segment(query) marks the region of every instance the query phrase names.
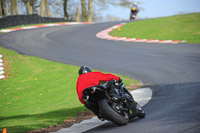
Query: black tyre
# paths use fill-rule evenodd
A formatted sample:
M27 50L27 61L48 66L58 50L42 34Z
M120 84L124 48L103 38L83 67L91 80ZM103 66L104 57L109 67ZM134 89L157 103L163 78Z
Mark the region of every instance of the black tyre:
M145 116L145 112L139 104L137 103L136 107L138 111L137 117L142 118L146 117Z
M120 126L125 125L127 124L129 120L128 115L126 112L120 112L116 110L113 106L113 102L110 100L106 99L102 99L99 103L99 106L102 113L106 119L110 120L114 123Z

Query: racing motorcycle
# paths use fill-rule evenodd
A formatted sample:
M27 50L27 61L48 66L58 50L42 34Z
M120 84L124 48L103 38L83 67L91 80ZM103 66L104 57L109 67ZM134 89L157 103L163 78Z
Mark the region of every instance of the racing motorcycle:
M136 18L137 12L131 12L130 15L130 20L134 20Z
M138 12L139 12L138 8L136 11L136 8L131 8L130 19L130 20L134 20L136 17Z
M100 85L94 86L87 88L83 91L83 99L84 103L89 103L94 105L98 107L100 113L104 119L111 121L116 124L120 126L125 125L128 123L129 119L132 119L136 117L143 118L145 117L145 113L141 106L136 102L134 101L133 97L126 88L123 82L120 83L116 80L112 80Z

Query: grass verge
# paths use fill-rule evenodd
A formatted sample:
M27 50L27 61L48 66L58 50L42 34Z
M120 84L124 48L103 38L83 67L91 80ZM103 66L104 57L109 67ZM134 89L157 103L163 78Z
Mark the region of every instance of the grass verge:
M186 40L188 44L189 43L200 43L200 13L195 13L191 14L179 15L168 17L158 18L145 20L141 21L137 21L125 24L126 25L122 26L120 32L116 29L109 33L110 35L120 37L127 37L134 38L149 39L168 40Z
M51 125L57 125L63 122L66 118L76 117L77 113L87 110L79 101L76 92L76 81L78 77L78 71L79 67L55 62L43 59L36 57L32 57L24 55L21 55L11 50L0 47L0 52L3 56L5 72L7 78L3 80L0 80L0 132L2 132L3 128L7 128L7 132L24 132L36 129L39 129L47 127ZM139 82L130 78L123 76L119 75L123 80L124 78L124 83L128 86L134 83L138 84Z

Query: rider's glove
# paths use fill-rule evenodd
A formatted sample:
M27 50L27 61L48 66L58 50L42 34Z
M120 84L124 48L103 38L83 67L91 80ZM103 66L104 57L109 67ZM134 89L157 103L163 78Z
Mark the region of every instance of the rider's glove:
M118 81L114 79L113 81L115 86L117 86L121 85L122 81L120 77Z
M117 86L119 85L119 82L116 80L114 79L112 80L114 85Z

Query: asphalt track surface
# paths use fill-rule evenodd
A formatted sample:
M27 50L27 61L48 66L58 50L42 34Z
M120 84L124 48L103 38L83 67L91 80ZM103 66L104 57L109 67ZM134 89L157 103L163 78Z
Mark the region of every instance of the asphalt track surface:
M149 103L144 106L146 113L146 119L135 119L129 122L128 125L119 127L111 122L85 132L93 132L116 133L126 132L129 133L133 132L140 133L159 133L163 132L172 133L200 133L200 45L182 44L164 44L142 43L125 42L105 40L99 39L95 37L95 33L119 23L100 23L102 24L83 25L63 26L43 28L19 31L2 34L0 36L0 46L11 49L23 54L39 57L59 62L81 66L82 65L87 65L95 69L122 74L142 81L146 87L150 87L152 89L153 95Z

